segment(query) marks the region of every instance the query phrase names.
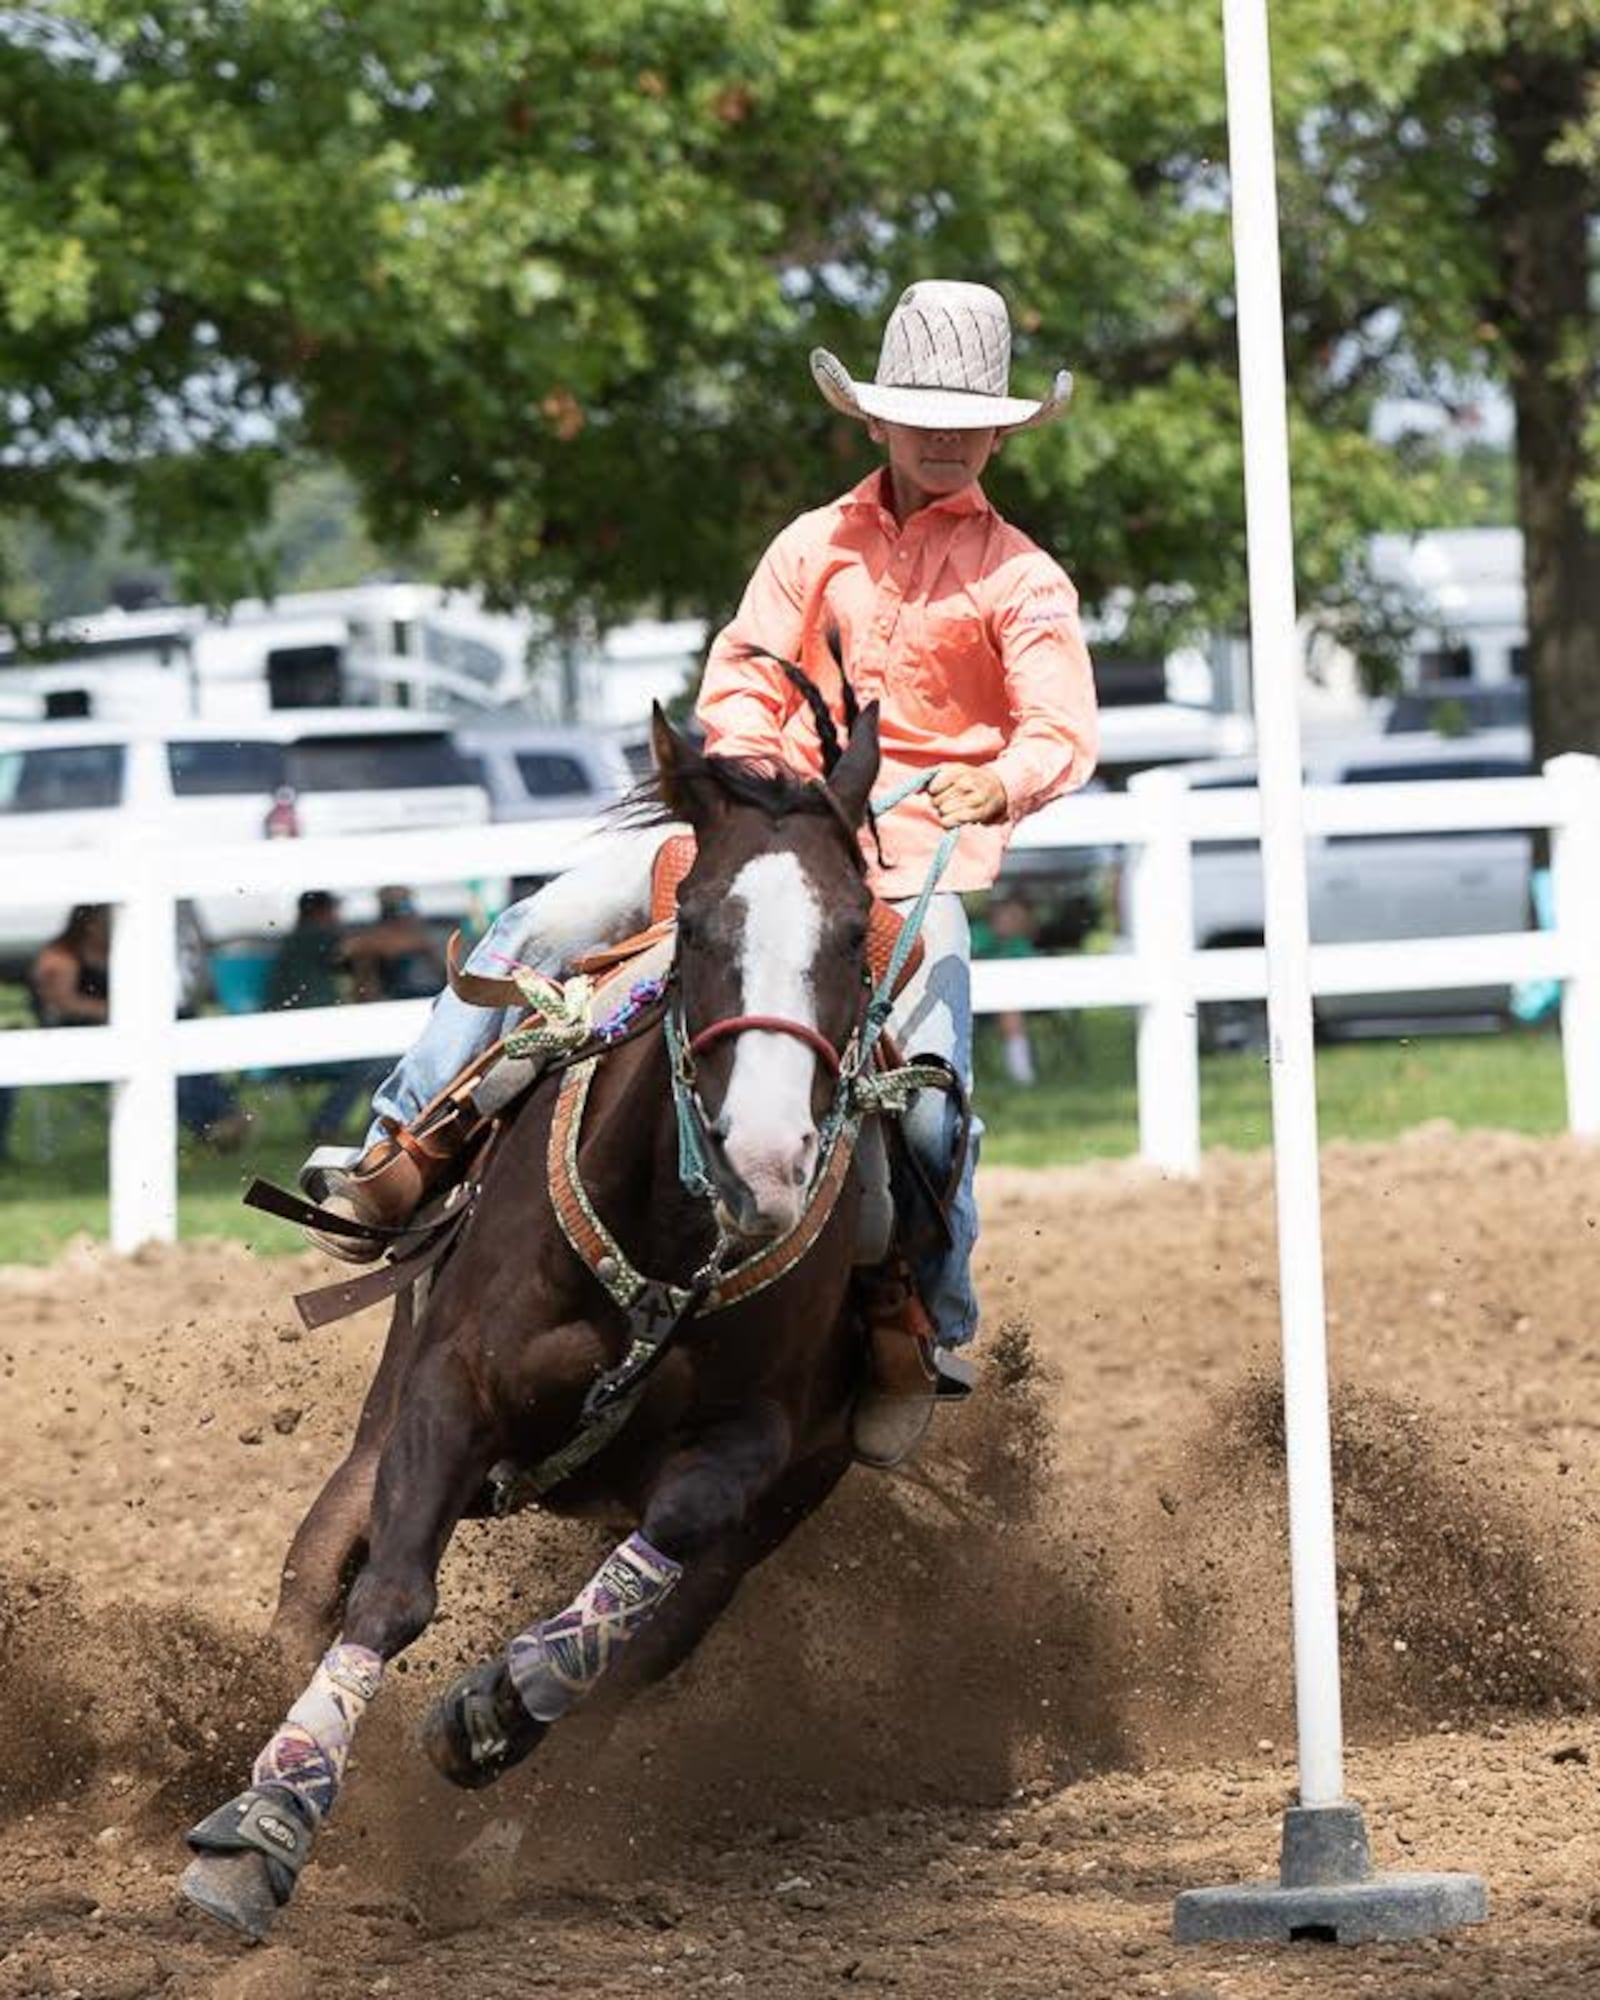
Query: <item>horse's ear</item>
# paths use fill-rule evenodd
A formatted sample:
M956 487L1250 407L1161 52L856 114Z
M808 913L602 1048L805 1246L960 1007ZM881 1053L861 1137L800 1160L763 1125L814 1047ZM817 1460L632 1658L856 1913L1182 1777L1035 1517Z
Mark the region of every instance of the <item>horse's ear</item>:
M878 702L872 701L863 708L852 730L848 744L827 781L828 787L854 827L861 824L878 774L880 759Z
M697 827L705 820L708 797L704 757L670 722L658 701L652 705L652 747L657 776L657 789L663 802L674 817Z

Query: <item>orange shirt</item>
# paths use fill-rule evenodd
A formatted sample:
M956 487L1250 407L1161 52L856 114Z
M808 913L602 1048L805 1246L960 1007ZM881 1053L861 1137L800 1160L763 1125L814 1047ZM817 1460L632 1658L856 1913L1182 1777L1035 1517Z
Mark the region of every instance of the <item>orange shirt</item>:
M1014 825L1038 806L1085 783L1095 766L1098 732L1092 671L1071 582L1056 563L997 513L976 483L915 513L901 527L884 504L886 473L880 470L832 504L799 517L781 532L760 561L735 617L712 645L697 707L711 753L782 762L798 770L821 771L820 747L809 711L777 667L740 651L752 641L802 665L841 714L837 674L825 636L835 623L850 677L861 701L878 700L883 759L878 792L939 764L993 765L1006 787L1010 813L1001 824L964 827L940 886L965 891L992 884ZM908 896L920 889L942 830L930 799L918 792L888 815L880 828L886 866L866 842L872 886L887 897Z

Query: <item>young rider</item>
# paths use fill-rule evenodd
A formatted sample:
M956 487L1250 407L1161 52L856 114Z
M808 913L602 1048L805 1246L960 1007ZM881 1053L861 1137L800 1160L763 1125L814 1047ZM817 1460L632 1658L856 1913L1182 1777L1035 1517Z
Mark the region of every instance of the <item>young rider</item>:
M1012 830L1024 816L1090 777L1097 749L1094 685L1072 585L1056 563L993 509L978 480L1006 434L1044 424L1064 409L1072 383L1061 373L1043 402L1009 394L1010 328L1003 299L983 285L931 280L908 288L888 320L874 382L857 381L824 349L810 356L815 383L833 407L864 423L888 462L849 492L783 529L759 563L736 615L712 646L697 707L709 752L821 770L810 712L768 653L799 662L821 682L835 643L860 700L880 703L881 795L916 777L927 781L881 822L882 860L868 841L869 880L877 893L905 912L918 895L946 828L960 833L923 923L923 964L898 1001L889 1029L905 1052L943 1055L970 1085L971 1020L968 931L960 894L992 885ZM931 1348L970 1341L979 1317L968 1267L978 1228L972 1181L981 1127L974 1121L945 1246L918 1261L916 1294L903 1298L873 1331L877 1381L854 1413L857 1454L875 1464L895 1463L914 1446L928 1422L935 1385ZM566 875L502 917L476 950L468 968L500 973L509 959L557 971L585 950L630 934L646 910L655 833ZM365 1219L396 1221L417 1191L401 1151L408 1121L504 1030L501 1018L444 994L422 1039L379 1090L368 1152L334 1177L338 1206ZM923 1091L906 1118L907 1137L936 1185L944 1186L952 1160L958 1113L941 1092ZM379 1179L388 1166L412 1192L395 1198Z

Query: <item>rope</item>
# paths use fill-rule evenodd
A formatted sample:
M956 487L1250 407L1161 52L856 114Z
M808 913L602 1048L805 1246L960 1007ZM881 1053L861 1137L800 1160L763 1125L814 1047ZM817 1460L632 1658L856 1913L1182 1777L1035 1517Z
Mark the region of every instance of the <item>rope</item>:
M864 1117L881 1113L900 1116L907 1110L913 1096L923 1089L935 1088L949 1090L951 1077L944 1068L914 1062L892 1070L857 1075L851 1082L850 1105L852 1113Z
M513 982L534 1013L533 1018L506 1037L505 1052L516 1057L564 1054L584 1044L592 1033L593 982L585 975L577 975L563 982L523 966L512 973Z

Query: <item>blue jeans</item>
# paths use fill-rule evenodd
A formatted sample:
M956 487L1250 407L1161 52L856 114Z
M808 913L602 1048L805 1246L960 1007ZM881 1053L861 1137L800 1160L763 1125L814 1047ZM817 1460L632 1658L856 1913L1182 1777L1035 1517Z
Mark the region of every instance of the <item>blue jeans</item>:
M586 951L619 940L642 928L648 919L651 861L665 833L655 830L609 838L600 852L502 913L468 958L468 970L502 977L515 963L558 975ZM933 898L924 924L924 962L895 1005L888 1027L907 1056L922 1052L943 1056L970 1090L972 1077L972 1020L967 919L959 896L944 892ZM524 1009L501 1012L467 1004L447 990L437 999L423 1034L378 1087L367 1146L385 1137L384 1118L407 1124L476 1057L509 1031ZM979 1317L969 1267L979 1228L973 1185L982 1125L974 1116L961 1183L951 1212L952 1245L916 1259L915 1273L941 1345L960 1345L974 1337ZM943 1189L953 1151L958 1116L944 1092L920 1092L904 1122L907 1136L934 1185ZM893 904L905 914L912 898Z
M901 994L889 1019L889 1030L908 1059L920 1053L936 1054L949 1061L970 1093L972 1082L972 1021L969 930L964 906L956 893L939 893L931 900L922 931L925 958L918 972ZM949 1216L952 1241L923 1253L914 1262L915 1276L941 1345L960 1346L975 1337L979 1315L969 1267L980 1228L973 1184L984 1126L974 1113L960 1180ZM906 1137L933 1185L941 1191L947 1181L958 1130L958 1111L946 1093L930 1090L918 1093L902 1124ZM894 901L896 912L907 914L914 898Z

